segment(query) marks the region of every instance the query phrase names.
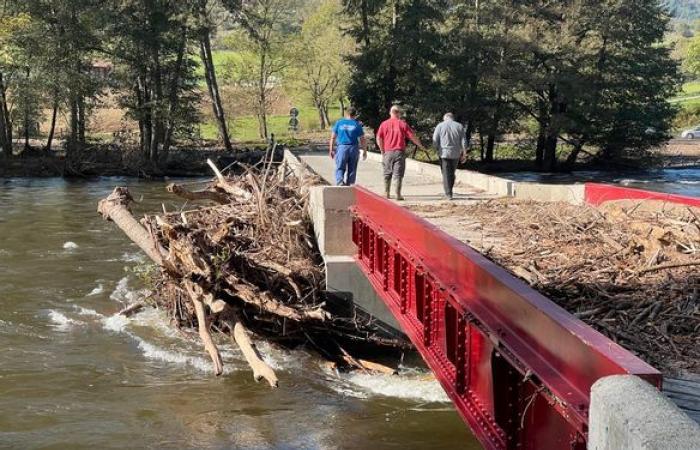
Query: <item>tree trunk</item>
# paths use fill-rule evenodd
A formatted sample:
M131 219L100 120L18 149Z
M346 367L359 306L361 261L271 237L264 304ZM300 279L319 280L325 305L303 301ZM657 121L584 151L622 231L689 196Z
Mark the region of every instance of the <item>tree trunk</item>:
M545 137L545 125L539 122L539 126L537 142L535 159L535 163L537 168L542 169L544 161Z
M70 160L74 150L76 149L78 140L78 107L77 100L74 95L71 97L70 104L71 109L70 118L70 134L69 141L67 147L67 152L66 159Z
M86 141L86 112L85 101L84 97L80 96L78 100L78 142L81 147L85 145Z
M45 151L50 152L52 149L52 145L55 133L56 122L57 120L57 115L59 107L59 102L57 97L56 97L53 104L51 120L47 141L45 148Z
M98 203L98 212L107 220L111 220L159 266L163 266L164 257L167 253L160 245L156 243L149 232L134 218L129 209L129 205L133 200L127 188L123 187L117 187L109 196Z
M176 123L175 116L177 109L179 89L183 63L187 42L185 37L178 52L177 60L174 73L173 73L169 91L169 105L168 122L164 140L162 152L160 158L164 163L167 159Z
M345 105L343 97L342 96L339 98L340 112L341 117L344 117L345 115Z
M227 323L232 332L232 338L239 347L252 370L255 381L259 381L264 378L272 387L278 387L278 380L276 375L271 367L261 359L251 342L247 331L237 316L235 324Z
M556 170L557 162L557 157L556 153L558 140L558 134L554 134L550 131L547 135L545 140L544 153L544 169L547 171L552 171Z
M315 102L315 104L319 117L320 130L325 130L327 125L326 121L326 117L323 110L323 106L320 102Z
M160 106L162 106L163 96L163 76L159 49L156 47L153 51L153 63L154 67L153 80L154 89L151 100L155 107L151 109L151 113L153 126L151 133L150 151L149 153L150 159L153 165L157 166L159 162L159 156L160 146L163 142L165 133L164 118L160 111Z
M219 89L211 48L211 42L209 29L207 28L202 33L200 45L200 55L203 63L206 81L212 104L214 116L218 126L220 135L227 151L232 151L232 146Z
M328 111L329 109L327 104L324 104L323 109L323 113L327 126L331 127L332 123L330 119Z
M12 144L11 135L9 132L8 127L9 119L8 121L7 107L4 82L2 73L0 73L0 147L2 150L2 154L5 159L12 157Z
M582 141L578 141L574 146L573 150L568 156L564 164L564 166L567 170L572 168L575 164L582 149L583 145L584 145Z
M495 133L489 133L487 137L486 149L484 157L484 162L493 162L494 158L494 154L495 142L496 138Z
M24 122L23 126L24 138L24 151L26 151L30 150L30 142L29 144L30 136L30 120L29 111L28 107L25 107Z

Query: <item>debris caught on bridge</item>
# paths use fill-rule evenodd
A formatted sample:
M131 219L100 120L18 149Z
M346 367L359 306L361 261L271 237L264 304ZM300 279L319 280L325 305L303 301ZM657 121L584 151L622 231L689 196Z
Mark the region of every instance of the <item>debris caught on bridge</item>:
M98 211L107 219L114 221L158 266L153 282L155 306L166 310L177 327L197 329L217 375L223 372L223 362L212 329L228 336L241 350L252 369L256 380L265 379L274 387L278 382L275 373L264 361L250 339L251 334L286 346L307 345L341 368L365 371L393 372L390 368L351 355L349 351L361 349L361 352L411 348L407 342L379 332L374 321L353 315L338 314L323 290L324 276L323 265L317 250L308 213L308 188L318 180L296 178L285 166L266 161L255 167L239 167L239 174L226 178L212 162L209 163L217 177L203 189L194 190L188 185L170 184L166 190L188 201L206 200L208 206L147 216L137 223L129 208L132 199L127 189L119 187L99 204Z
M438 222L445 217L459 218L459 230L450 230L486 256L503 266L585 322L668 374L683 372L700 372L700 240L700 211L683 206L674 206L658 202L642 202L632 201L612 202L598 208L557 203L540 203L509 200L495 200L471 205L445 204L434 206L411 206L422 217Z

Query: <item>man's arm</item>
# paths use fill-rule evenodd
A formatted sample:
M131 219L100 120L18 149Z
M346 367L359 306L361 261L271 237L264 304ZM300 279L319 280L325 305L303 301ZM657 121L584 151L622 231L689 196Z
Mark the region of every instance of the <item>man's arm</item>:
M332 158L334 158L335 154L334 148L334 144L336 139L336 133L332 131L331 136L329 143L329 156Z
M433 136L433 144L435 148L439 153L440 149L440 125L439 125L435 128Z
M422 144L416 137L414 132L409 125L405 122L403 122L404 131L404 135L413 143L419 148L422 150L426 151L425 147Z
M414 143L418 148L425 151L426 149L422 144L419 139L416 138L415 135L411 134L409 137L410 141Z
M466 135L466 129L463 125L461 131L461 143L462 149L460 155L460 162L462 163L466 162L467 154L469 151L468 147L468 143Z

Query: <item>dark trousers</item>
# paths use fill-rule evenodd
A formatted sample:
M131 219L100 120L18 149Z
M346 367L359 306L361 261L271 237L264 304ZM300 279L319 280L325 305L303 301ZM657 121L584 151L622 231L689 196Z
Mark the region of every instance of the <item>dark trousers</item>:
M453 196L453 189L455 182L455 173L460 159L451 159L441 158L441 167L443 179L443 183L445 195L449 196Z

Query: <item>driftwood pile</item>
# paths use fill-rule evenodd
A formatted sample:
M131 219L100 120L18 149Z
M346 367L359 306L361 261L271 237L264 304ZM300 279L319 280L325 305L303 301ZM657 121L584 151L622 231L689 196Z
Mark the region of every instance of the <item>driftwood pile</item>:
M489 258L500 264L585 322L630 350L652 365L670 374L687 371L700 373L700 211L684 207L673 207L656 202L626 202L609 204L604 208L545 203L520 202L509 200L498 200L468 206L414 207L419 214L439 221L441 217L461 217L462 238Z
M258 336L286 346L307 345L340 368L374 371L393 372L390 368L352 356L350 352L360 347L365 351L408 348L405 342L380 334L370 319L360 319L353 314L341 315L323 291L324 273L314 241L307 205L309 187L317 180L297 178L282 165L278 167L270 161L254 167L241 167L240 174L227 178L210 162L216 178L203 189L194 191L187 185L170 184L168 191L188 201L204 201L209 205L185 211L169 212L144 217L140 222L135 220L128 207L132 199L127 189L119 187L98 205L98 211L107 219L114 221L150 258L160 268L153 287L157 306L167 310L178 327L197 328L205 348L212 360L217 376L223 372L223 363L211 330L230 336L239 347L252 369L255 380L266 379L271 386L277 386L278 379L250 341L251 330Z

